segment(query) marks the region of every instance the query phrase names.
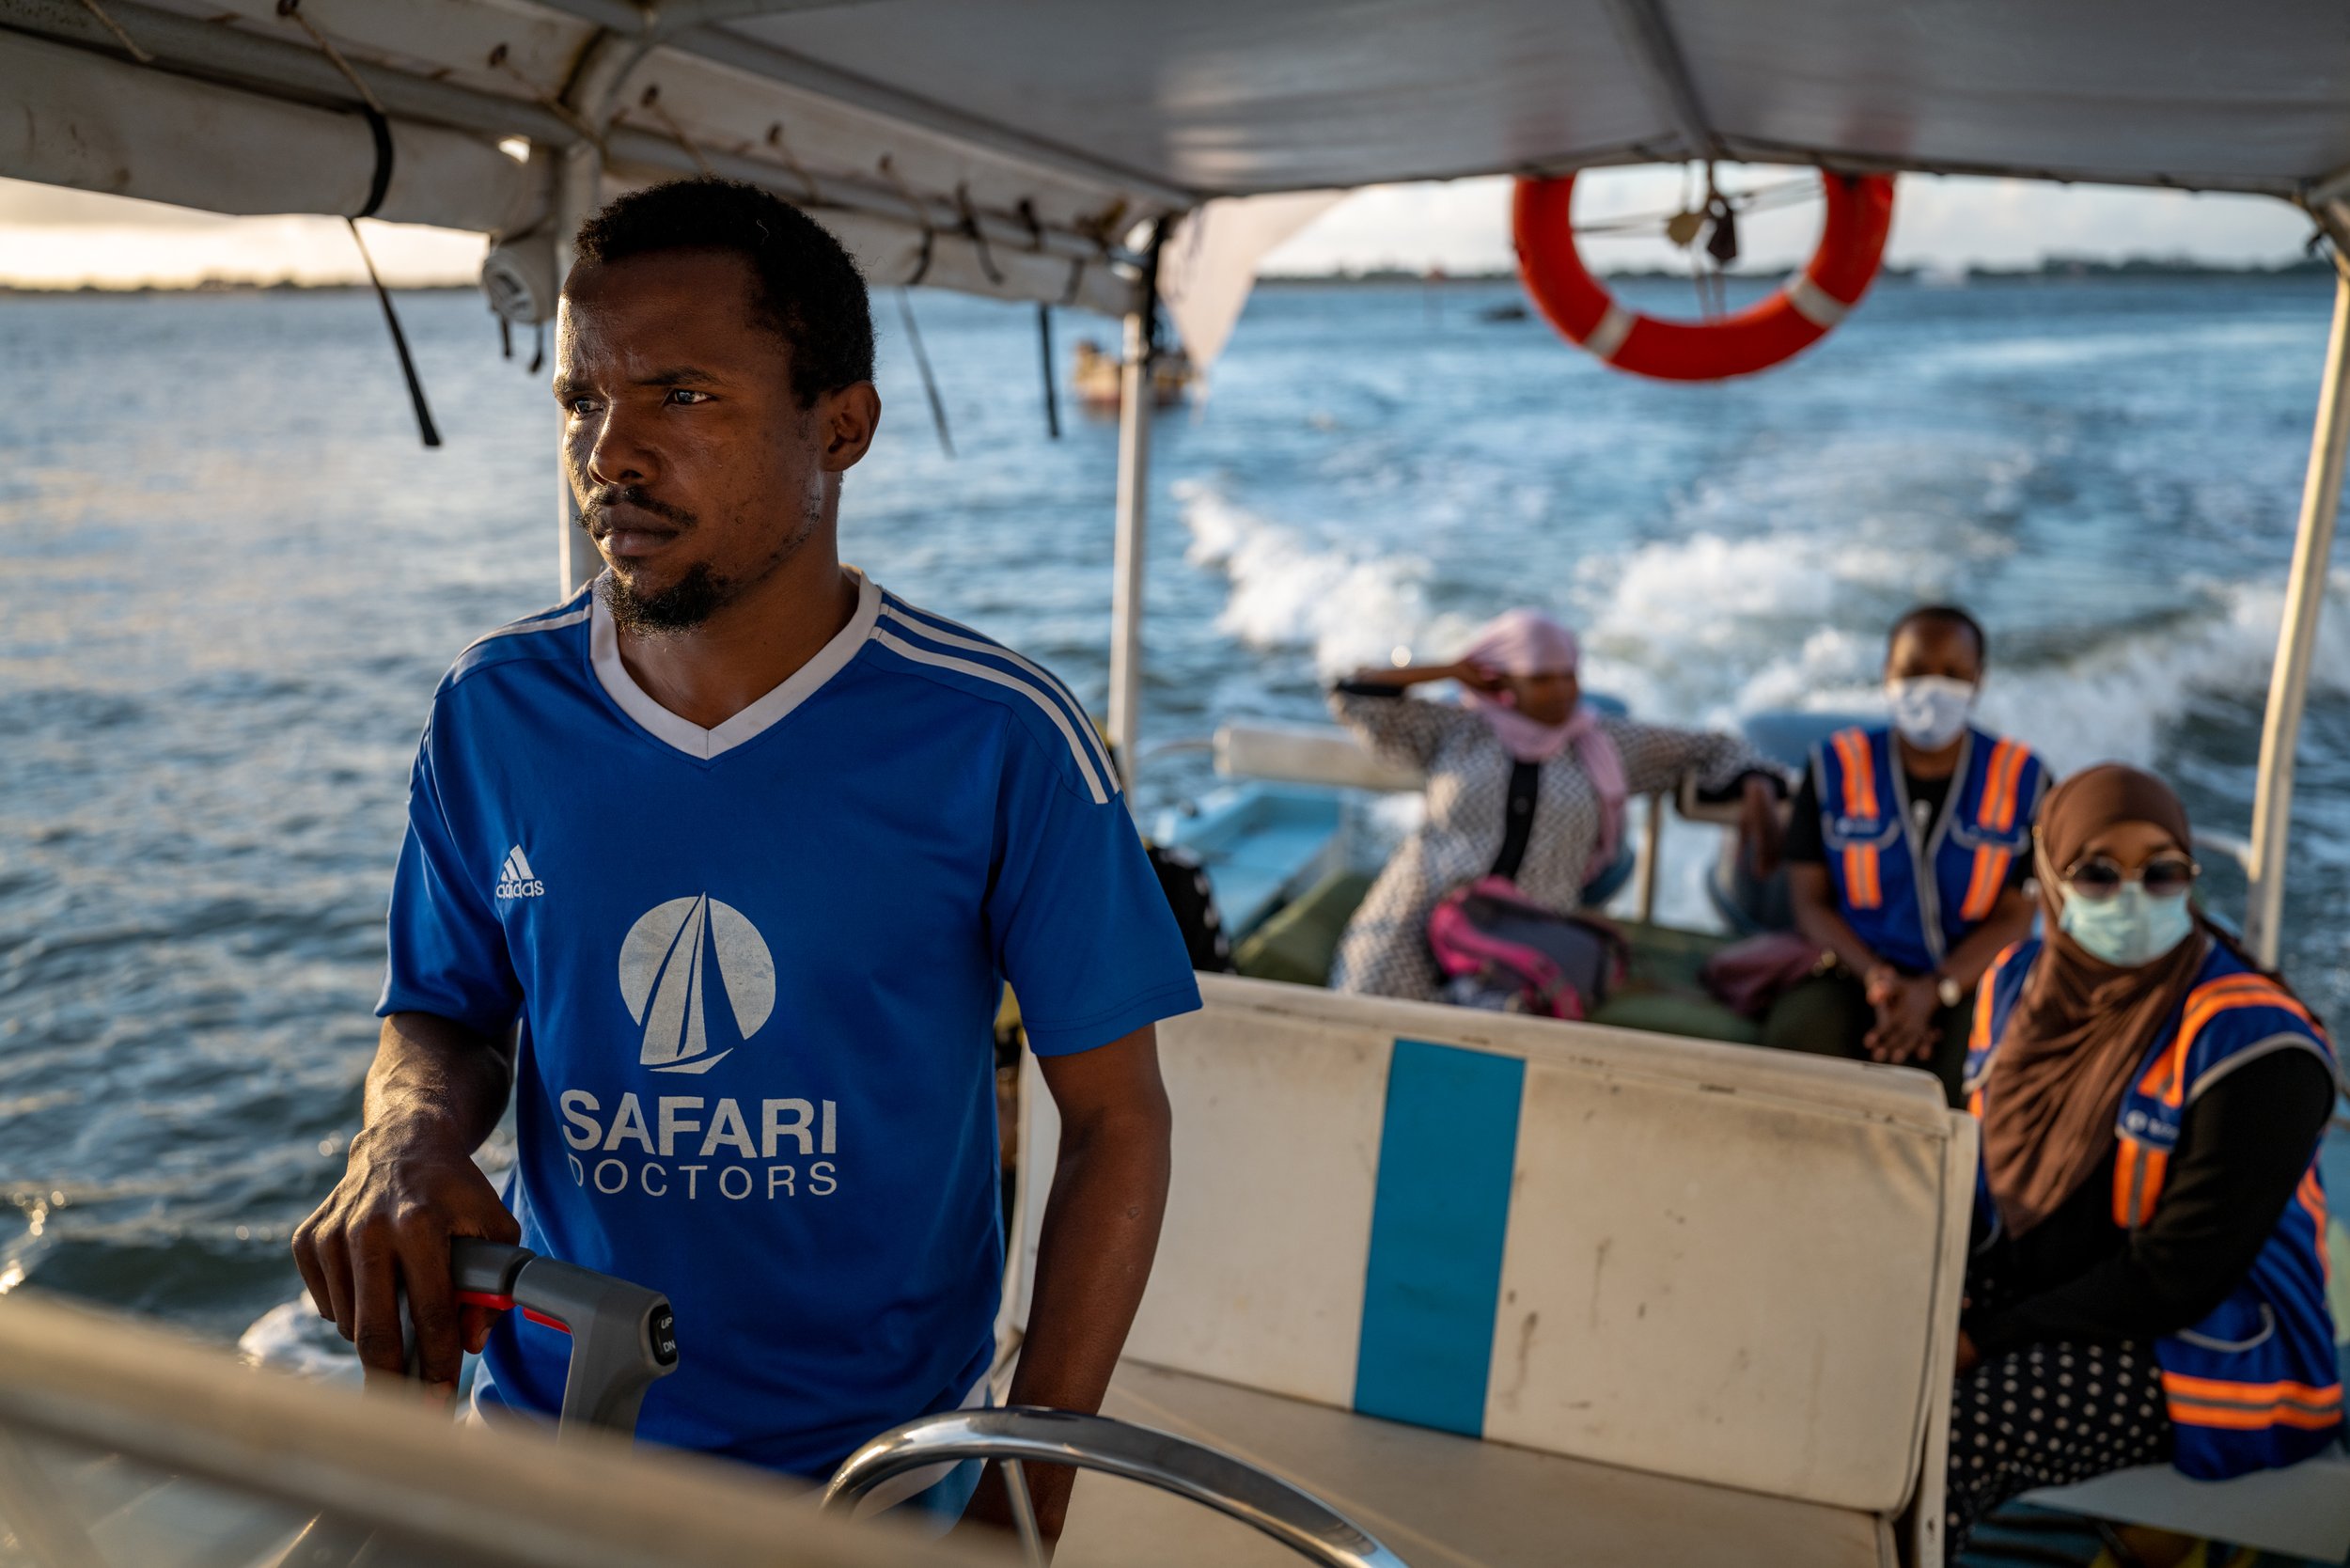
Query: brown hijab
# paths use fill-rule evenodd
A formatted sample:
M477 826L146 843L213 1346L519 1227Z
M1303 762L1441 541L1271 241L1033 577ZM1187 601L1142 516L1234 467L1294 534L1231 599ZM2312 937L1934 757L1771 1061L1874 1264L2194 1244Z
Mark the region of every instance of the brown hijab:
M1989 1189L2011 1235L2038 1225L2096 1172L2111 1144L2121 1099L2157 1030L2183 1001L2201 967L2209 942L2201 928L2168 952L2140 966L2119 966L2094 957L2060 929L2058 879L2079 859L2087 843L2118 823L2144 821L2165 829L2184 850L2191 840L2185 808L2167 784L2141 770L2108 762L2076 774L2049 792L2037 827L2044 945L2005 1028L1983 1087L1982 1154Z

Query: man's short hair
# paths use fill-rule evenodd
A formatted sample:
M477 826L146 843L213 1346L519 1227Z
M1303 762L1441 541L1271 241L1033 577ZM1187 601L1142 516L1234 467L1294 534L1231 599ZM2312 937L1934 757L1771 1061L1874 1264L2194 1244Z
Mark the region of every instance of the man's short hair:
M1987 636L1981 623L1965 608L1950 604L1928 604L1916 606L1904 612L1893 624L1888 633L1888 649L1905 628L1923 622L1936 622L1963 630L1972 637L1980 664L1988 664Z
M790 347L791 389L801 407L810 406L821 394L873 378L874 337L867 289L855 263L835 236L807 213L769 191L743 182L706 177L662 183L625 194L582 224L575 240L579 261L604 263L671 250L702 249L738 253L751 264L757 280L757 321L778 334Z

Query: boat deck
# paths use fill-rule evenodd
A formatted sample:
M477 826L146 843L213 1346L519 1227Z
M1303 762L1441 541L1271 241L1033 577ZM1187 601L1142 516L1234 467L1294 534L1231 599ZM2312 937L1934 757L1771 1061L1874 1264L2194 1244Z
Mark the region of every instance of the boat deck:
M1890 1568L1896 1560L1891 1529L1870 1513L1672 1479L1392 1422L1128 1361L1120 1368L1104 1413L1216 1447L1303 1487L1355 1520L1418 1568L1718 1568L1729 1542L1742 1568ZM1181 1498L1108 1477L1081 1477L1057 1561L1064 1568L1188 1568L1210 1560L1229 1568L1282 1568L1298 1560L1285 1547Z

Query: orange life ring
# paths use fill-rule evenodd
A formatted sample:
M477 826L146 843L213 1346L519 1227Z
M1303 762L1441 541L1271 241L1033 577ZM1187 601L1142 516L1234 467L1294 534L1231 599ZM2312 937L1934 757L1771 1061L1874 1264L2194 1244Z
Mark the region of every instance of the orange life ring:
M1617 368L1657 379L1703 382L1750 374L1785 361L1825 336L1861 298L1878 272L1891 220L1894 180L1888 175L1851 176L1823 171L1826 215L1819 246L1805 270L1763 302L1711 322L1676 322L1632 312L1617 303L1585 267L1576 247L1570 207L1574 177L1518 180L1513 197L1513 231L1522 280L1538 307L1558 331Z

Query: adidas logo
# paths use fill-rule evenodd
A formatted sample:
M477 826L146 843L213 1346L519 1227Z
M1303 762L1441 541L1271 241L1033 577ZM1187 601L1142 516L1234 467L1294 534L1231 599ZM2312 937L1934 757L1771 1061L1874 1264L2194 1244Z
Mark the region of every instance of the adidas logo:
M538 878L526 860L521 846L517 844L511 848L502 863L494 895L499 900L541 897L546 891L543 882Z

